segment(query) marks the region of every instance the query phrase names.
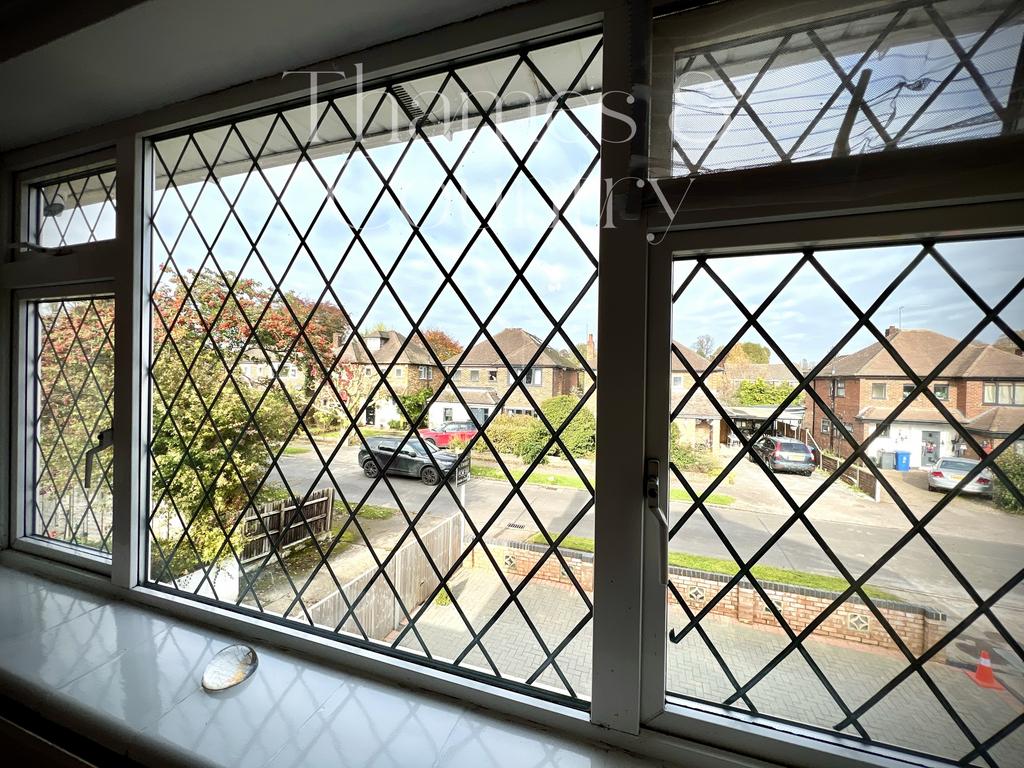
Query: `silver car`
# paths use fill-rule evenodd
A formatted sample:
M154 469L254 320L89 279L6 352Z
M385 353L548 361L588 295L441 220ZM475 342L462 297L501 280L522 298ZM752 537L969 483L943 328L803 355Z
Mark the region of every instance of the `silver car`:
M980 463L975 460L963 458L941 458L932 467L928 476L928 488L932 491L948 490L954 488L966 475ZM992 480L991 475L987 469L977 475L963 488L963 492L968 493L991 495L992 491Z

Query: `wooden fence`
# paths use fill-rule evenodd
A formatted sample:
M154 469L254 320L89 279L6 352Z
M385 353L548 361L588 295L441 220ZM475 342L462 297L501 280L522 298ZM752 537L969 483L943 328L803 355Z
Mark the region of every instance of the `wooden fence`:
M278 552L309 540L311 532L315 536L330 530L334 498L334 488L315 490L306 501L300 513L292 500L283 500L262 505L258 508L250 508L245 514L242 525L246 541L242 551L241 560L243 564L266 556L274 547ZM259 525L259 518L263 520L263 525Z
M355 612L359 624L370 638L384 640L388 635L402 626L406 618L387 580L382 577L374 578L378 572L375 566L341 586L350 604L358 602ZM396 553L385 569L402 603L410 613L432 593L438 584L438 580L418 542L410 537ZM459 514L453 515L420 535L424 546L439 571L445 573L461 553L465 519ZM335 592L308 608L314 624L335 630L348 608L340 592ZM360 635L356 622L350 617L344 623L340 630Z

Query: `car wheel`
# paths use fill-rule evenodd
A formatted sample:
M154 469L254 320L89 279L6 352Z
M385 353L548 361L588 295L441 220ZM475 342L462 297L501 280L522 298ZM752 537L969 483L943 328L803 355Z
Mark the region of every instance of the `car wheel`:
M434 438L426 438L425 442L435 447L438 447L438 445Z
M804 477L811 477L813 473L813 470L812 470L810 471L809 471L802 473Z
M373 460L367 460L363 465L363 469L364 473L367 477L372 478L376 477L379 473L379 468Z
M437 485L440 480L440 474L434 467L428 466L423 469L420 476L423 483L429 486Z

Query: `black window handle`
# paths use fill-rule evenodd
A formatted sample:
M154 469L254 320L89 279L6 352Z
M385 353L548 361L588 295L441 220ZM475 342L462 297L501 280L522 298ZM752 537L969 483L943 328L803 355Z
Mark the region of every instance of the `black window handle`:
M113 428L111 427L99 432L96 438L97 444L86 451L86 460L84 485L87 489L91 485L92 467L95 454L113 446Z

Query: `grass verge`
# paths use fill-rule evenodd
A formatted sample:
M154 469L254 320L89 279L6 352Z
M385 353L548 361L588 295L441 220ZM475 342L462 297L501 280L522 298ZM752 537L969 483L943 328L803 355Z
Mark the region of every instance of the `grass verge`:
M755 565L750 571L758 581L765 581L833 592L843 592L850 586L843 578L816 574L764 565ZM669 564L677 567L731 576L736 574L739 568L735 562L723 559L680 552L669 552ZM593 553L594 549L594 539L584 537L567 536L560 548ZM897 595L866 585L863 591L870 597L883 600L902 601ZM529 538L530 543L546 544L543 534L538 533Z

